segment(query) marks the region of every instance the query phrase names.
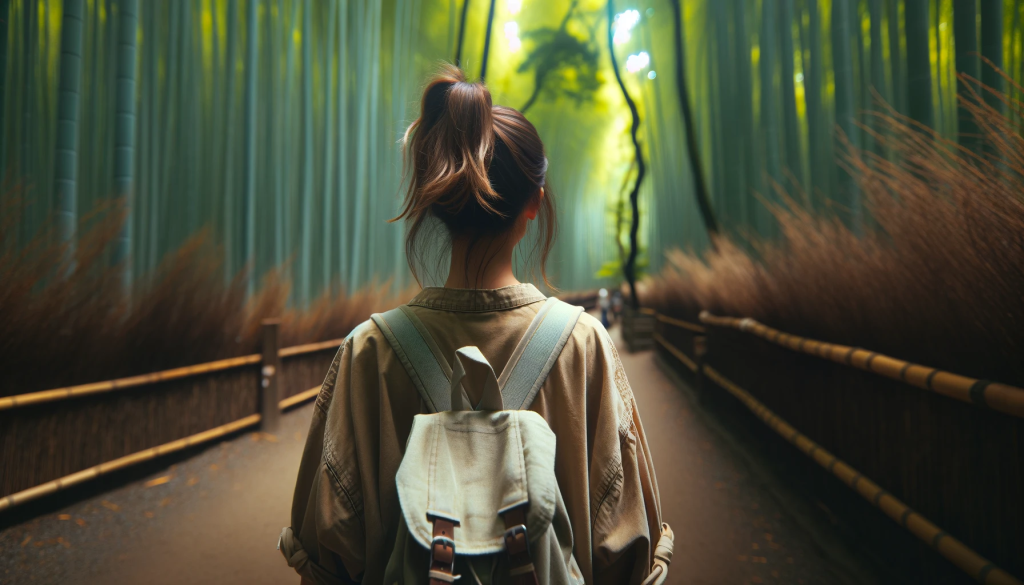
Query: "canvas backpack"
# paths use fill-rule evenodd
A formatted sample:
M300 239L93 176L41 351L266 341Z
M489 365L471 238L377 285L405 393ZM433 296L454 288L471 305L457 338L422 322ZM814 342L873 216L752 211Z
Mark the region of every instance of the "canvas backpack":
M450 364L417 316L406 305L372 317L403 364L431 414L416 415L396 478L398 497L402 512L395 545L385 573L385 585L444 585L460 578L462 583L529 585L575 585L585 583L573 555L572 529L555 476L555 437L542 416L528 410L576 324L582 309L552 298L545 301L499 377L476 346L458 348ZM465 388L475 388L482 397L477 405L472 405Z

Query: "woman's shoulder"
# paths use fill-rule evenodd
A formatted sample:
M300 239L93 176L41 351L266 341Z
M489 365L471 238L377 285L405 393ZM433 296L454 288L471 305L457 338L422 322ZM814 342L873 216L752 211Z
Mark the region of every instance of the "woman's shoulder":
M573 337L576 341L600 346L613 344L609 333L599 319L584 311L580 316L573 331Z

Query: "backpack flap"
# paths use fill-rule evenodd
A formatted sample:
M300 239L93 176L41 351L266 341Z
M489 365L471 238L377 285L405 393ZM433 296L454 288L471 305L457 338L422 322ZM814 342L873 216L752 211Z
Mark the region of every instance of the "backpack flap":
M410 533L421 546L429 549L432 538L432 518L438 516L459 521L454 537L459 555L495 554L505 549L504 536L506 528L500 513L528 503L526 525L530 540L546 533L555 512L558 488L554 473L555 437L540 414L526 411L452 411L437 414L416 416L396 481L401 508Z

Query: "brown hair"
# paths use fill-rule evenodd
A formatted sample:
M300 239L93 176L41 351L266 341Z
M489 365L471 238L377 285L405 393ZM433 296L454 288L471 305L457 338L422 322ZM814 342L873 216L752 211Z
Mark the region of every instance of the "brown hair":
M406 238L406 252L410 268L418 281L417 260L422 258L424 247L416 244L428 219L434 217L446 227L450 240L459 237L469 237L475 242L490 236L509 236L526 205L540 196L538 240L532 251L540 250L540 264L543 280L547 285L546 261L557 230L551 192L542 198L539 191L545 184L547 162L543 144L534 126L519 112L511 108L493 105L489 91L482 83L469 83L459 68L446 64L428 83L423 93L420 117L407 128L403 141L407 172L411 170L409 184L401 214L391 221L405 219L410 222Z

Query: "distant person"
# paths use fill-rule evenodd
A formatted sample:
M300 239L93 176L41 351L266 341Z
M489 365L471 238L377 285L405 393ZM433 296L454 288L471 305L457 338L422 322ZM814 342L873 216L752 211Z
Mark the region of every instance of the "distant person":
M621 290L617 289L612 292L611 299L612 319L614 322L618 322L621 316L623 304L623 297Z
M513 272L513 252L532 220L538 223L541 274L553 240L555 220L551 193L544 188L548 162L537 130L519 111L493 104L484 84L467 82L461 70L447 65L425 87L419 117L408 129L403 143L411 180L400 218L409 223L405 249L414 275L430 243L442 236L451 250L445 287L426 287L407 304L363 323L344 340L320 390L298 475L289 527L282 532L278 547L306 583L416 583L442 585L461 575L459 583L537 583L640 584L649 574L667 571L660 552L672 536L661 523L659 494L653 464L635 401L610 337L603 325L580 309L542 295L533 284L521 283Z
M598 293L598 304L600 311L600 318L602 325L606 328L610 326L610 323L608 319L608 315L610 307L610 301L608 292L605 288L601 288Z

